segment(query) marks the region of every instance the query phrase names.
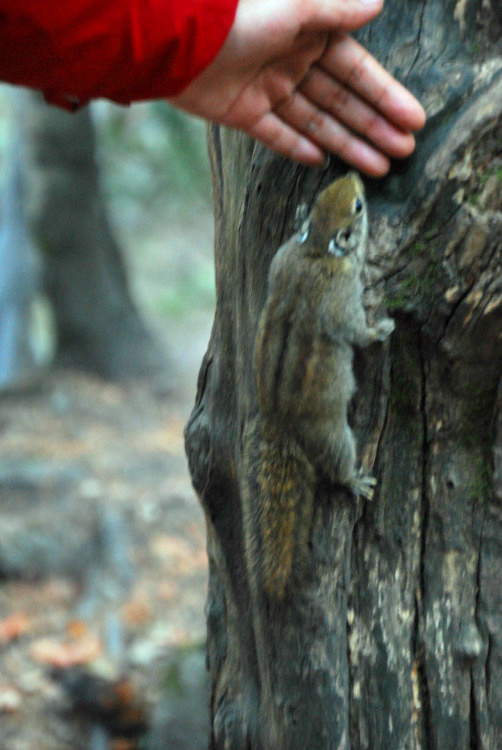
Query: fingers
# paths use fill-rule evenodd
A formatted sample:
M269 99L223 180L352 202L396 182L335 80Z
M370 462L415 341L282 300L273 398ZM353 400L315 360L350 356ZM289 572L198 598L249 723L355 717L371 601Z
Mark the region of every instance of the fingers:
M327 112L321 110L300 92L295 92L289 99L278 104L275 109L275 113L296 132L303 133L305 137L317 144L326 152L335 153L356 168L372 176L381 176L387 173L390 166L389 159L381 152L359 138L348 128L338 120L334 118ZM382 120L381 132L385 135L385 125ZM354 113L357 114L357 107L354 107Z
M344 35L333 35L331 40L318 64L324 70L328 77L343 84L357 94L361 99L366 101L397 127L405 131L412 131L422 128L425 122L425 113L422 106L408 90L398 82L360 45L351 37Z
M325 112L330 114L354 131L359 133L373 143L380 150L392 157L402 158L408 156L414 149L415 141L411 133L396 127L372 107L364 102L349 89L330 77L320 68L314 67L299 88L306 98Z
M262 85L253 87L268 99L268 107L263 103L262 113L266 111L252 127L247 126L243 119L235 124L276 151L309 165L321 165L325 152L334 153L361 171L376 177L385 175L390 167L389 157L404 158L414 150L415 141L411 131L423 126L425 119L424 110L415 98L400 84L360 45L348 36L336 34L330 37L323 54L299 85L299 89L294 90L295 79L288 67L284 76L284 64L274 67L274 85ZM278 90L276 78L279 69L284 86Z
M264 143L267 147L292 159L311 166L321 166L325 161L326 157L323 151L308 138L304 137L298 130L290 126L272 111L265 113L251 128L244 128L248 134Z

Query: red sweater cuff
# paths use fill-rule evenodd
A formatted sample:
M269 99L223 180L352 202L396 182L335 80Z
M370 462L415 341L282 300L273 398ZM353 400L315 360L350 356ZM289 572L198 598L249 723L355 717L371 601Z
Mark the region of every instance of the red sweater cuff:
M0 78L9 82L42 89L48 99L72 109L92 98L105 97L121 103L173 96L181 92L216 57L233 23L238 0L96 0L67 0L63 3L52 0L0 0L0 36L3 48L0 57Z

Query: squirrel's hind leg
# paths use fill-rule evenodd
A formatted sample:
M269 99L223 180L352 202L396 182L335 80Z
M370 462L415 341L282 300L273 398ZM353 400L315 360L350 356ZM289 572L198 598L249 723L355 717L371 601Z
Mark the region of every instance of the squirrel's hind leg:
M335 481L345 486L357 497L361 496L368 500L372 499L376 482L374 477L364 474L362 470L356 470L356 445L353 433L346 420L334 440L334 444L337 446L338 454L332 477Z

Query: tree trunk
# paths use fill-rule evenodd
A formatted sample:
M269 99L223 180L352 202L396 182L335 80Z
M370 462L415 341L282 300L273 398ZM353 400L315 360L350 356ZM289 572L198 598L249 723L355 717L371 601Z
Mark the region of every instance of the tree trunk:
M9 105L5 124L6 144L0 153L0 350L0 392L29 384L36 375L38 361L33 338L33 307L40 284L40 277L38 259L27 225L25 210L25 196L26 176L23 169L23 133L18 115L20 91L9 87L6 99Z
M308 583L300 583L295 595L271 612L257 595L244 554L244 537L254 533L242 508L243 444L250 415L256 410L252 381L252 355L258 316L263 305L269 264L277 248L292 234L295 209L302 200L311 205L316 194L346 168L338 162L324 172L303 169L276 156L241 135L213 127L210 132L216 224L217 307L212 334L200 374L196 404L186 430L187 451L194 483L207 517L210 575L207 613L213 750L327 750L434 750L499 750L502 746L502 97L501 16L494 2L431 0L422 3L387 0L383 15L359 36L363 43L422 99L430 115L415 155L384 180L367 184L371 238L365 274L368 317L378 317L386 309L397 325L390 342L356 353L355 365L358 388L351 416L362 464L379 479L374 501L363 504L336 487L319 486L309 540Z
M131 297L125 268L121 253L110 227L101 191L95 151L95 135L90 112L87 108L74 115L46 105L39 94L29 93L24 98L23 109L29 164L28 217L43 254L46 288L54 308L58 339L57 359L61 364L81 367L108 377L121 379L158 373L164 369L165 361L157 345L146 328Z

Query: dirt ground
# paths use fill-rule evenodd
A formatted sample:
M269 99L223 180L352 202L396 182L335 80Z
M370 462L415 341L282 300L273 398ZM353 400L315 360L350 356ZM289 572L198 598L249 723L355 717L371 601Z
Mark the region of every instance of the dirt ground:
M138 253L134 237L127 242L134 290L148 321L167 349L170 363L165 390L143 383L120 385L78 372L48 372L33 388L0 397L0 750L128 750L146 746L135 739L134 719L148 721L165 685L165 666L173 655L203 642L205 633L204 607L207 575L204 519L189 480L183 444L183 428L193 403L198 368L208 339L212 317L210 306L197 307L198 283L181 285L189 297L183 314L169 320L160 311L159 296L168 295L176 277L188 273L179 255L185 253L195 263L211 263L211 218L209 208L194 227L186 224L169 234L167 245L162 231ZM92 703L110 703L110 689L115 689L128 716L117 729ZM87 689L92 698L81 700Z

